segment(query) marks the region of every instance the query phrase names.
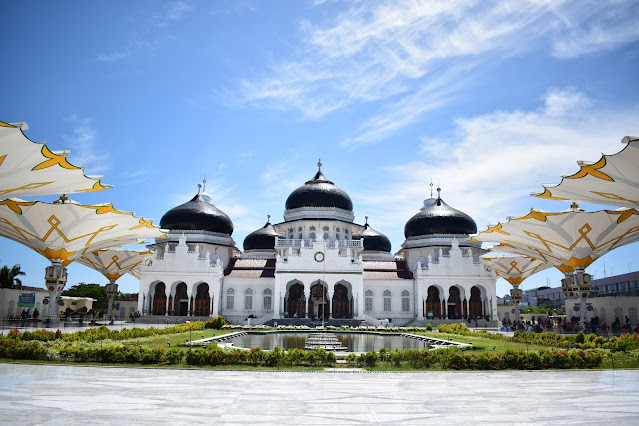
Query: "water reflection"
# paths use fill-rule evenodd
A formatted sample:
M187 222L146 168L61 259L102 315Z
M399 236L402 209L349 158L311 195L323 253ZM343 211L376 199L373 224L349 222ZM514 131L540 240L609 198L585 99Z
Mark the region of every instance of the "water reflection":
M425 342L395 334L364 333L334 332L343 345L347 347L349 352L366 352L372 350L378 351L382 348L391 349L422 349L428 347ZM278 332L266 333L246 332L248 334L224 341L227 343L232 343L235 347L252 348L259 346L264 350L270 350L277 346L281 348L288 349L296 348L303 349L309 332Z

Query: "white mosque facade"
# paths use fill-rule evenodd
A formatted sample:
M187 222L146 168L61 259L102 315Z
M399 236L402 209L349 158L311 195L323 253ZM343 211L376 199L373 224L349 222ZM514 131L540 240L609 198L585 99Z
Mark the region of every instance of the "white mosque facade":
M283 222L272 224L268 220L265 226L248 235L243 243L244 252L237 249L232 238L233 226L231 219L214 205L209 194L200 192L190 201L172 209L163 216L160 227L169 231L168 236L155 242L155 257L146 261L140 275L138 310L146 315L201 317L223 316L233 323L260 323L287 318L302 318L332 320L364 320L375 325L387 319L396 325L437 320L459 321L470 318L496 319L496 277L479 258L485 253L480 244L470 241L469 235L476 232L476 224L469 216L447 205L440 197L427 199L419 212L407 221L404 231L406 239L399 251L393 255L388 238L370 227L367 219L365 225L355 224L352 202L347 194L324 176L320 169L313 178L290 194L286 202Z

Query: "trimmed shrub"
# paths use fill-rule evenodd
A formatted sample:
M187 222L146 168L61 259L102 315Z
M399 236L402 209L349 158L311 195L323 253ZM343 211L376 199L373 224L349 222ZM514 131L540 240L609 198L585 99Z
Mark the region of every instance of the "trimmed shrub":
M217 316L217 317L207 321L204 325L204 328L209 329L213 329L220 330L226 323L225 319L221 316Z

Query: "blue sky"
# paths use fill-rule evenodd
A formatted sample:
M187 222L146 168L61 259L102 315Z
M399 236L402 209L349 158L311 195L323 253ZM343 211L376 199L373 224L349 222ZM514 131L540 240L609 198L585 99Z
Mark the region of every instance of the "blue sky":
M534 199L527 194L578 170L576 160L593 160L622 150L621 137L639 134L639 4L635 1L361 1L194 1L164 2L139 0L134 2L38 1L6 2L0 36L3 43L1 121L29 123L28 137L56 149L70 149L69 162L86 167L87 175L104 174L103 182L116 185L111 191L71 196L82 203L113 201L117 208L159 221L165 212L193 196L203 175L215 202L235 222L234 238L240 248L245 236L265 223L267 213L280 222L288 194L314 175L318 157L322 158L324 174L351 195L358 224L368 215L371 226L389 237L395 251L401 247L404 224L429 196L431 179L442 186L442 199L473 217L481 230L507 216L525 214L532 207L555 211L567 209L566 203ZM42 287L46 259L19 244L0 240L0 264L22 264L25 284ZM587 269L597 277L618 274L639 269L637 244L614 250ZM69 286L79 282L106 282L100 274L80 265L69 266ZM528 278L522 288L558 284L562 274L553 269ZM126 275L119 282L121 291L137 292L137 280ZM500 278L497 293L502 296L511 287Z

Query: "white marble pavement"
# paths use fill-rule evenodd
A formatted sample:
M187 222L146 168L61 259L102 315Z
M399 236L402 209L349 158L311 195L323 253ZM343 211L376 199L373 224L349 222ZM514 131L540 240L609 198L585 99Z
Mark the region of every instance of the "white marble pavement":
M9 364L0 364L0 424L7 424L183 424L332 424L485 424L508 423L567 424L639 424L639 370L581 371L431 372L420 373L252 372L176 369L147 369Z

